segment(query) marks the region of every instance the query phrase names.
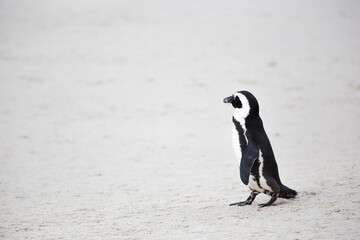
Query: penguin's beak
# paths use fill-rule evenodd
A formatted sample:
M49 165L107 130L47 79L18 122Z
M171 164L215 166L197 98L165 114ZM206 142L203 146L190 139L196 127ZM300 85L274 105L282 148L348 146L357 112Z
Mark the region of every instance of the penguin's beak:
M222 101L225 103L230 103L234 101L235 99L233 95L228 97L227 97Z

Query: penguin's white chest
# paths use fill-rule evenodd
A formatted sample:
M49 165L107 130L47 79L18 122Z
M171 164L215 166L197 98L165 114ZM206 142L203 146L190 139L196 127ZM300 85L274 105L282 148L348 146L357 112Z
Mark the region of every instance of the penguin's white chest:
M239 127L237 130L235 123L233 125L233 134L232 139L235 156L240 166L240 164L242 156L242 152L245 148L247 144L246 130L245 123L245 119L241 118L236 118L236 114L233 115L235 116L233 116L240 126L237 127ZM243 146L241 146L240 139L241 137Z
M234 152L235 154L236 160L239 161L239 165L240 167L241 157L242 159L242 154L240 145L239 134L237 130L236 129L235 125L233 125L233 134L232 139Z

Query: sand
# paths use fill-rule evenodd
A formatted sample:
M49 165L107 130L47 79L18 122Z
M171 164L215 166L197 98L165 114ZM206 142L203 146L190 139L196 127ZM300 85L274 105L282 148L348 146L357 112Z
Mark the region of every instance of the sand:
M360 5L358 1L144 1L8 1L0 1L0 239L302 239L359 239L360 229L360 27ZM261 116L274 149L283 183L300 192L295 200L279 199L273 206L259 209L256 204L268 201L268 196L260 195L250 207L228 207L229 203L246 199L250 191L240 181L237 163L232 150L232 108L221 101L237 90L249 90L259 99Z

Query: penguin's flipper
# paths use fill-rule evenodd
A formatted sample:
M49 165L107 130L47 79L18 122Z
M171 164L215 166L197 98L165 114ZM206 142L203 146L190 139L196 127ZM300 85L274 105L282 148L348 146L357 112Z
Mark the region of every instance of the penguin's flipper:
M242 181L245 185L247 185L249 181L250 171L254 161L259 158L259 148L255 142L248 136L248 143L242 155L241 161L240 164L240 177Z

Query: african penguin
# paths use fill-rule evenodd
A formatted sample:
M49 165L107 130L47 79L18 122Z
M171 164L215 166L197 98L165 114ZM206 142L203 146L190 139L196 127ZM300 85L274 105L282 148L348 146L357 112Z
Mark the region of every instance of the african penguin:
M256 98L249 91L239 91L224 99L224 103L231 103L235 110L232 118L233 124L233 146L236 157L240 162L240 177L242 182L250 188L251 193L247 200L230 204L230 206L243 206L252 204L257 194L262 193L268 194L272 197L267 203L259 204L260 207L269 206L276 201L278 197L287 199L294 198L298 192L287 187L281 183L275 158L270 142L264 129L262 121L259 115L259 106Z

